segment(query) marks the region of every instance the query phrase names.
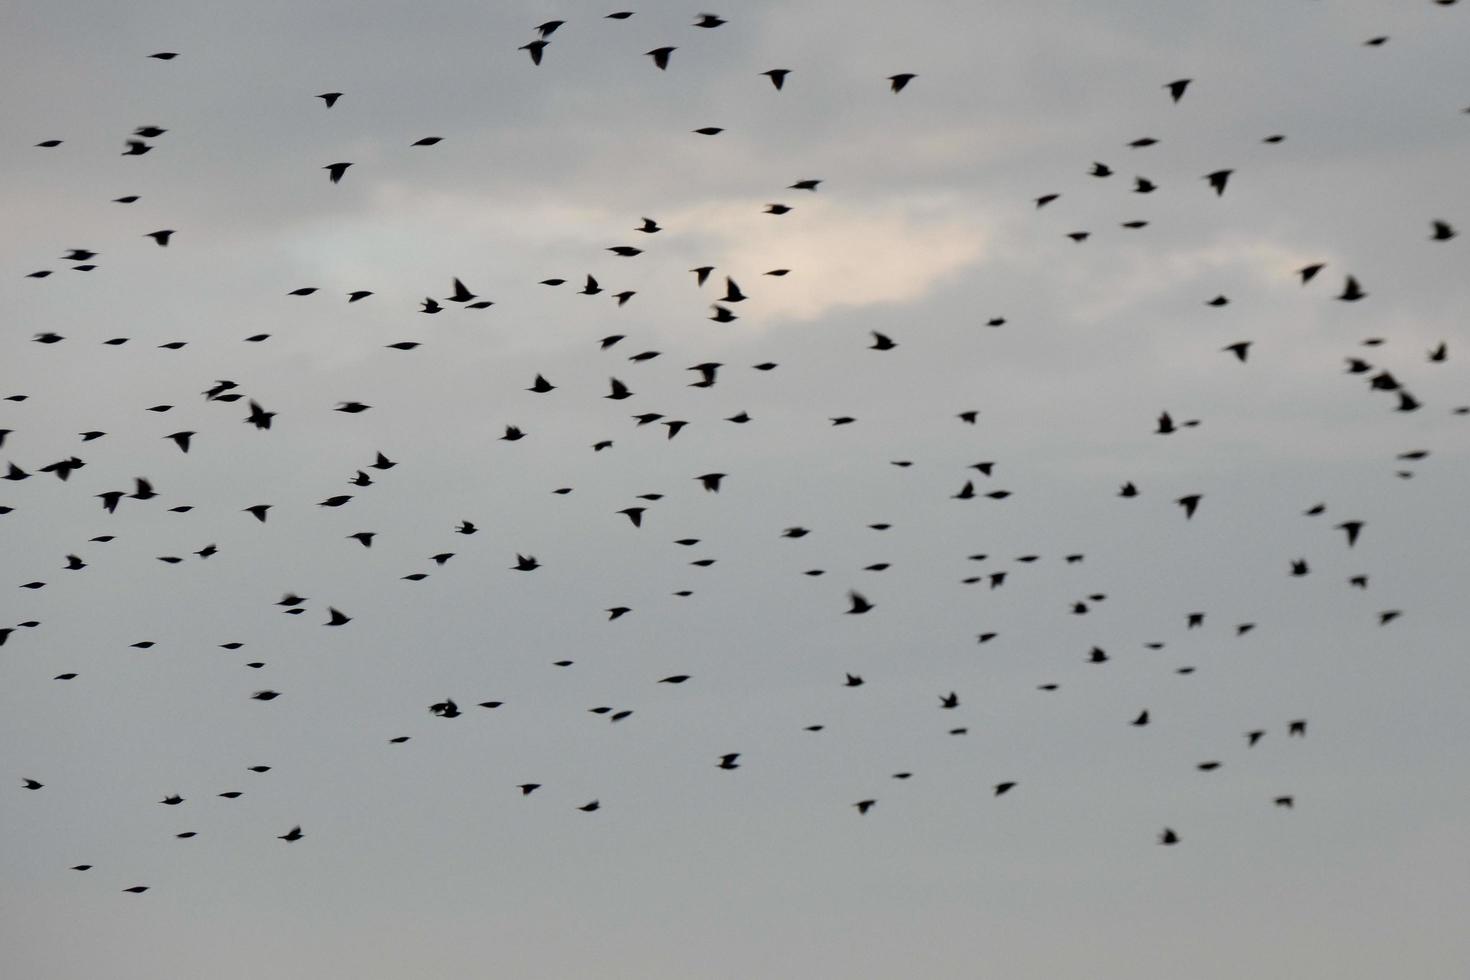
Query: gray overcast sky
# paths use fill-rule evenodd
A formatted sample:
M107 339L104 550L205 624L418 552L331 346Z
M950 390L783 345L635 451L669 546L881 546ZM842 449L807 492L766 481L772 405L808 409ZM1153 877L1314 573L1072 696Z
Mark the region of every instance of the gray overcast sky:
M1467 5L1333 0L738 3L712 31L691 26L700 10L661 2L609 21L614 4L14 0L0 9L0 303L0 416L0 460L32 475L0 486L0 625L0 947L16 979L929 977L1460 979L1468 971L1465 587L1467 237L1431 241L1432 221L1470 227ZM104 512L96 495L148 477L160 495ZM729 275L747 295L726 325L708 320ZM562 20L538 68L518 49L549 19ZM1385 370L1420 404L1411 412L1366 380ZM476 311L445 300L456 276L494 306ZM145 156L119 155L134 128L164 127ZM277 414L269 432L241 424L250 398ZM64 484L39 468L75 454L86 462ZM200 397L219 378L237 383L235 403ZM381 450L400 465L348 484ZM288 590L309 599L298 617L273 604ZM1200 425L1155 435L1161 411ZM640 412L689 423L674 439ZM464 715L437 719L427 707L448 697ZM688 365L723 364L711 388ZM664 73L642 52L675 46ZM1351 274L1369 296L1336 301ZM1336 524L1365 522L1351 550ZM1202 176L1233 170L1223 197ZM876 608L848 616L851 588ZM97 251L85 273L61 255ZM779 93L759 72L791 69ZM187 455L163 437L196 432ZM1177 105L1162 86L1194 79ZM717 495L694 477L727 473ZM322 167L353 162L335 187ZM885 76L918 75L896 96ZM1203 494L1191 520L1174 501ZM634 395L607 401L609 376ZM1250 340L1245 364L1221 348Z

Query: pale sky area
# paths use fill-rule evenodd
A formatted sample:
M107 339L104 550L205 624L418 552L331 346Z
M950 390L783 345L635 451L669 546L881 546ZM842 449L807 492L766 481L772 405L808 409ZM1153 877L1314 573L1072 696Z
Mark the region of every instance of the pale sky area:
M1470 974L1466 494L1470 405L1470 3L1377 0L764 2L715 7L614 4L11 0L0 12L0 425L0 816L0 973L16 980L224 980L926 978L1141 980L1460 980ZM519 48L556 19L539 67ZM102 504L143 477L158 496ZM252 400L275 415L268 431L244 423ZM456 277L488 307L451 301ZM65 482L43 466L80 458Z

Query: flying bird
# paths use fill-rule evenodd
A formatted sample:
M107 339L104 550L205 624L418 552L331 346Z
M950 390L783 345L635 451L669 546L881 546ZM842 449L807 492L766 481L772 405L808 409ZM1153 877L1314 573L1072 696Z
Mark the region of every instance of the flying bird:
M1201 179L1206 179L1217 194L1217 196L1222 196L1225 190L1228 180L1234 171L1230 169L1222 169L1210 173Z
M518 50L523 50L529 53L533 65L539 66L542 62L544 50L548 47L550 42L543 39L537 39L519 47Z

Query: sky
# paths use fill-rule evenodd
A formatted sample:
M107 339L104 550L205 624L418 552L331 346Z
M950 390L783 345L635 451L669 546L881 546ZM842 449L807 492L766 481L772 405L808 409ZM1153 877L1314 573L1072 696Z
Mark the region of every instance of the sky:
M11 975L37 980L93 978L836 978L1462 978L1470 961L1460 910L1470 901L1464 588L1467 252L1468 211L1470 78L1466 5L1335 0L739 3L714 30L692 26L702 10L660 2L615 21L612 4L16 0L0 9L0 303L0 469L0 557L0 939ZM105 511L97 497L143 477L159 494ZM165 128L142 156L121 155L141 126ZM539 67L520 47L558 19ZM268 431L242 423L252 400L276 414ZM63 482L41 467L74 456L85 462ZM491 307L450 302L456 277ZM674 46L665 72L643 52ZM721 364L710 387L690 365ZM723 303L727 275L748 298ZM1367 297L1339 300L1350 275Z

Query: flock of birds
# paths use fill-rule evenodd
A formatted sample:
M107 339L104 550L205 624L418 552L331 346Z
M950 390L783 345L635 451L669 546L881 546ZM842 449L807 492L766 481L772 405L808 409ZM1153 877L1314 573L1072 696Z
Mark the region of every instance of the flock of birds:
M229 378L199 379L203 403L248 427L248 431L196 422L160 436L185 456L202 440L228 441L245 433L271 433L294 420L270 408L243 383ZM52 491L71 493L91 475L86 459L70 448L48 450L30 440L20 408L32 395L18 392L3 398L14 410L10 428L0 428L6 487L48 476L63 484ZM123 529L133 507L161 507L182 515L195 509L192 503L173 499L168 487L157 488L149 477L108 473L80 492L92 494ZM709 264L688 270L713 322L726 325L741 319L736 310L750 297L732 275ZM52 572L80 573L91 565L90 556L117 537L102 533L56 556L28 555L22 560L30 568L18 588L35 592L52 585ZM388 471L414 462L376 451L374 458L357 460L346 480L352 491L327 495L314 505L329 510L345 507L387 478ZM1367 391L1391 394L1398 413L1416 413L1425 407L1403 380L1357 353L1346 358L1346 373L1367 381ZM6 670L12 675L24 671L28 653L45 645L43 623L25 615L0 630ZM457 276L447 275L448 295L426 296L417 305L419 315L437 315L455 307L486 312L496 305ZM1000 463L989 460L971 464L971 472L949 497L956 500L1004 500L1012 494L1003 488L985 489ZM241 532L231 521L270 522L276 503L249 499L242 506L222 508L214 535L226 541ZM666 440L673 440L697 421L645 410L630 415L618 407L610 417L636 429L659 424ZM635 260L654 250L649 244L664 229L655 218L641 217L629 229L642 238L605 248L620 259ZM554 37L566 22L552 19L535 27L536 37L520 47L538 69L554 59ZM124 141L123 156L143 157L164 145L170 130L156 124L135 127ZM834 601L831 614L853 616L882 615L883 601L853 587L846 590L846 607ZM609 514L640 530L665 494L652 492ZM726 364L707 360L681 367L693 389L716 387ZM88 246L64 249L59 258L67 271L84 273L99 269L100 250ZM320 623L329 628L372 628L356 620L373 615L322 603ZM582 296L606 295L621 309L636 298L635 289L613 290L588 273L580 278ZM1161 409L1154 431L1159 437L1174 437L1201 424L1200 418L1181 419ZM1220 168L1198 176L1206 184L1203 193L1225 198L1237 174L1233 168ZM1343 272L1335 301L1357 304L1371 296L1355 272ZM159 248L188 248L189 231L166 228L138 232ZM192 553L156 555L158 561L175 566L194 558L205 562L228 548L204 540ZM474 518L443 514L443 533L457 535L469 548L469 539L481 531ZM1354 548L1369 524L1354 517L1334 522L1344 548ZM314 600L288 591L273 604L286 616L305 616ZM537 397L552 396L560 388L548 376L556 373L550 368L527 379L526 391ZM1426 218L1429 242L1440 244L1456 240L1456 229L1443 218ZM715 471L689 475L704 493L719 494L731 475ZM1164 83L1163 107L1186 100L1194 81L1183 78ZM1175 499L1182 520L1192 519L1207 502L1203 492L1191 492ZM674 44L645 51L657 71L677 70ZM898 349L903 338L874 330L865 346L877 355ZM425 708L436 719L457 719L466 713L459 703L448 697ZM507 555L508 570L532 574L544 566L534 553ZM1282 270L1284 278L1295 276L1304 288L1313 284L1328 264L1315 262L1293 270ZM604 400L617 403L638 397L629 382L612 376ZM107 427L130 424L118 416L77 435L83 445L108 437ZM511 444L530 437L536 428L519 421L505 424L500 439ZM1400 453L1398 476L1407 479L1415 474L1407 465L1428 458L1430 450L1415 448ZM760 73L778 94L787 90L793 69L771 68ZM709 763L724 772L743 768L742 751L719 752ZM1001 569L964 579L965 585L1003 586L1011 569ZM1239 339L1220 350L1240 364L1249 363L1253 340ZM1118 167L1099 161L1077 172L1099 181L1118 178ZM353 161L338 161L322 165L332 186L348 180ZM633 716L632 709L599 704L589 710L615 724ZM1159 193L1167 182L1140 175L1133 177L1132 193L1140 195ZM909 71L885 76L891 94L904 93L919 76ZM936 692L934 708L945 712L958 710L963 702L958 691ZM784 188L799 195L819 193L824 180L805 176ZM1081 616L1108 597L1104 593L1090 593L1072 603L1070 613ZM18 776L22 790L39 793L48 787L44 772ZM26 507L0 499L0 520L25 521ZM374 406L348 398L337 403L334 410L350 416L370 412ZM1279 730L1289 737L1306 737L1306 719L1280 719ZM691 26L704 32L719 29L727 20L713 14L700 14ZM1034 198L1035 210L1050 209L1071 190L1050 191ZM363 549L371 550L380 532L363 529L346 536ZM435 570L446 569L457 553L448 546L427 557ZM1449 346L1442 342L1423 355L1430 368L1448 361ZM1307 558L1291 558L1282 574L1303 577L1312 571ZM628 334L612 333L597 341L598 351L609 352L629 339ZM1170 826L1153 831L1161 845L1178 845L1183 836ZM1242 734L1246 747L1254 747L1268 735L1268 728L1252 727ZM800 269L772 268L762 273L773 280L800 279ZM877 795L843 803L866 815L879 803ZM329 111L351 94L334 91L315 95ZM49 330L34 334L34 343L60 345L69 338ZM812 533L808 527L790 526L772 534L794 541ZM650 349L634 352L626 360L637 366L658 358L662 352ZM264 686L249 697L266 703L289 693ZM574 286L577 280L552 275L534 284L551 288ZM1019 778L994 783L993 795L1000 798L1018 789ZM386 345L395 352L410 352L424 345L422 340L406 339ZM1089 664L1106 664L1111 656L1098 645L1083 655ZM348 305L372 300L374 290L355 289L345 293ZM796 209L787 202L767 203L765 213L780 218ZM756 423L756 416L744 410L721 420L737 426ZM607 620L618 621L635 611L624 604L605 608ZM691 674L677 673L659 678L658 683L677 687L693 680ZM1146 149L1159 141L1145 135L1124 144L1130 152ZM1374 612L1378 625L1387 625L1403 614L1398 608ZM539 782L527 781L507 788L529 797L542 787ZM300 825L276 835L289 844L307 837ZM1150 710L1118 722L1142 728L1151 724ZM185 805L187 797L169 792L157 804L170 808ZM1189 611L1184 618L1186 629L1203 627L1205 613ZM322 291L317 285L288 289L289 296L307 298ZM1117 489L1118 498L1135 498L1141 491L1131 480ZM1370 576L1360 573L1349 578L1348 587L1367 591ZM839 683L851 689L865 685L863 676L848 672ZM1294 795L1282 792L1268 802L1284 809L1293 807ZM177 409L172 403L145 406L152 415L163 416ZM42 268L23 274L38 281L50 278L58 269ZM412 147L432 148L444 139L429 135L413 142ZM599 798L591 798L576 807L591 814L603 806ZM402 576L408 582L422 582L431 572L417 569ZM1203 301L1209 307L1226 307L1231 299L1221 294ZM977 425L978 410L958 413L961 424ZM1093 233L1079 229L1064 234L1081 245ZM832 427L855 424L854 416L829 416ZM114 348L133 341L129 336L114 336L101 342ZM1244 621L1233 626L1236 636L1249 634L1257 624ZM711 125L693 131L708 138L721 134L723 128ZM1197 764L1200 772L1221 768L1221 760L1209 759ZM697 536L677 538L676 544L686 549L701 544ZM635 16L631 10L606 14L606 20L623 21ZM766 360L752 366L760 372L774 372L780 364ZM46 149L60 148L65 140L50 138L34 145ZM1121 224L1124 229L1140 230L1150 223L1141 218ZM271 340L270 333L256 333L244 339L256 345ZM182 55L165 51L148 56L166 63ZM112 200L127 207L141 198L127 193ZM1326 513L1325 503L1305 508L1308 518ZM148 884L132 884L122 890L135 894L149 891ZM1083 563L1084 553L1064 554L1066 564ZM79 673L70 670L55 676L56 681L74 681ZM1284 143L1285 134L1263 136L1269 146ZM595 453L613 448L612 439L593 444ZM189 342L174 340L159 347L177 351ZM1023 566L1041 558L1030 553L1014 559ZM253 659L244 666L266 672L267 663ZM410 741L410 735L394 735L386 741L398 745ZM234 800L244 794L231 788L217 796ZM477 702L479 709L495 710L502 701ZM549 492L567 496L575 488L557 485ZM708 568L716 559L701 557L690 564ZM828 573L825 568L810 568L804 574L816 578ZM282 501L284 507L306 507L311 501ZM869 564L863 571L882 572L888 563ZM913 461L901 459L886 462L905 470ZM1470 414L1470 406L1451 406L1453 414ZM978 643L994 641L996 633L980 633ZM73 864L74 871L91 871L92 863ZM132 647L147 650L155 641L141 640ZM1386 342L1372 337L1364 343L1370 349ZM948 732L964 736L969 729L961 724ZM901 770L891 777L903 781L914 774ZM892 525L874 522L868 527L883 532ZM805 731L820 732L827 726L813 722ZM225 650L240 650L244 643L223 643ZM1055 682L1036 685L1043 691L1057 690ZM990 327L1003 327L1005 318L991 318ZM175 835L184 840L197 835L187 829ZM252 771L265 774L273 767L259 764ZM1374 38L1365 43L1377 47L1388 39ZM569 668L574 661L562 659L554 665ZM694 593L686 589L674 594L685 599ZM1177 672L1188 675L1195 668L1183 666ZM45 412L45 392L36 399ZM986 554L968 557L982 563ZM1455 0L1434 0L1447 7Z

